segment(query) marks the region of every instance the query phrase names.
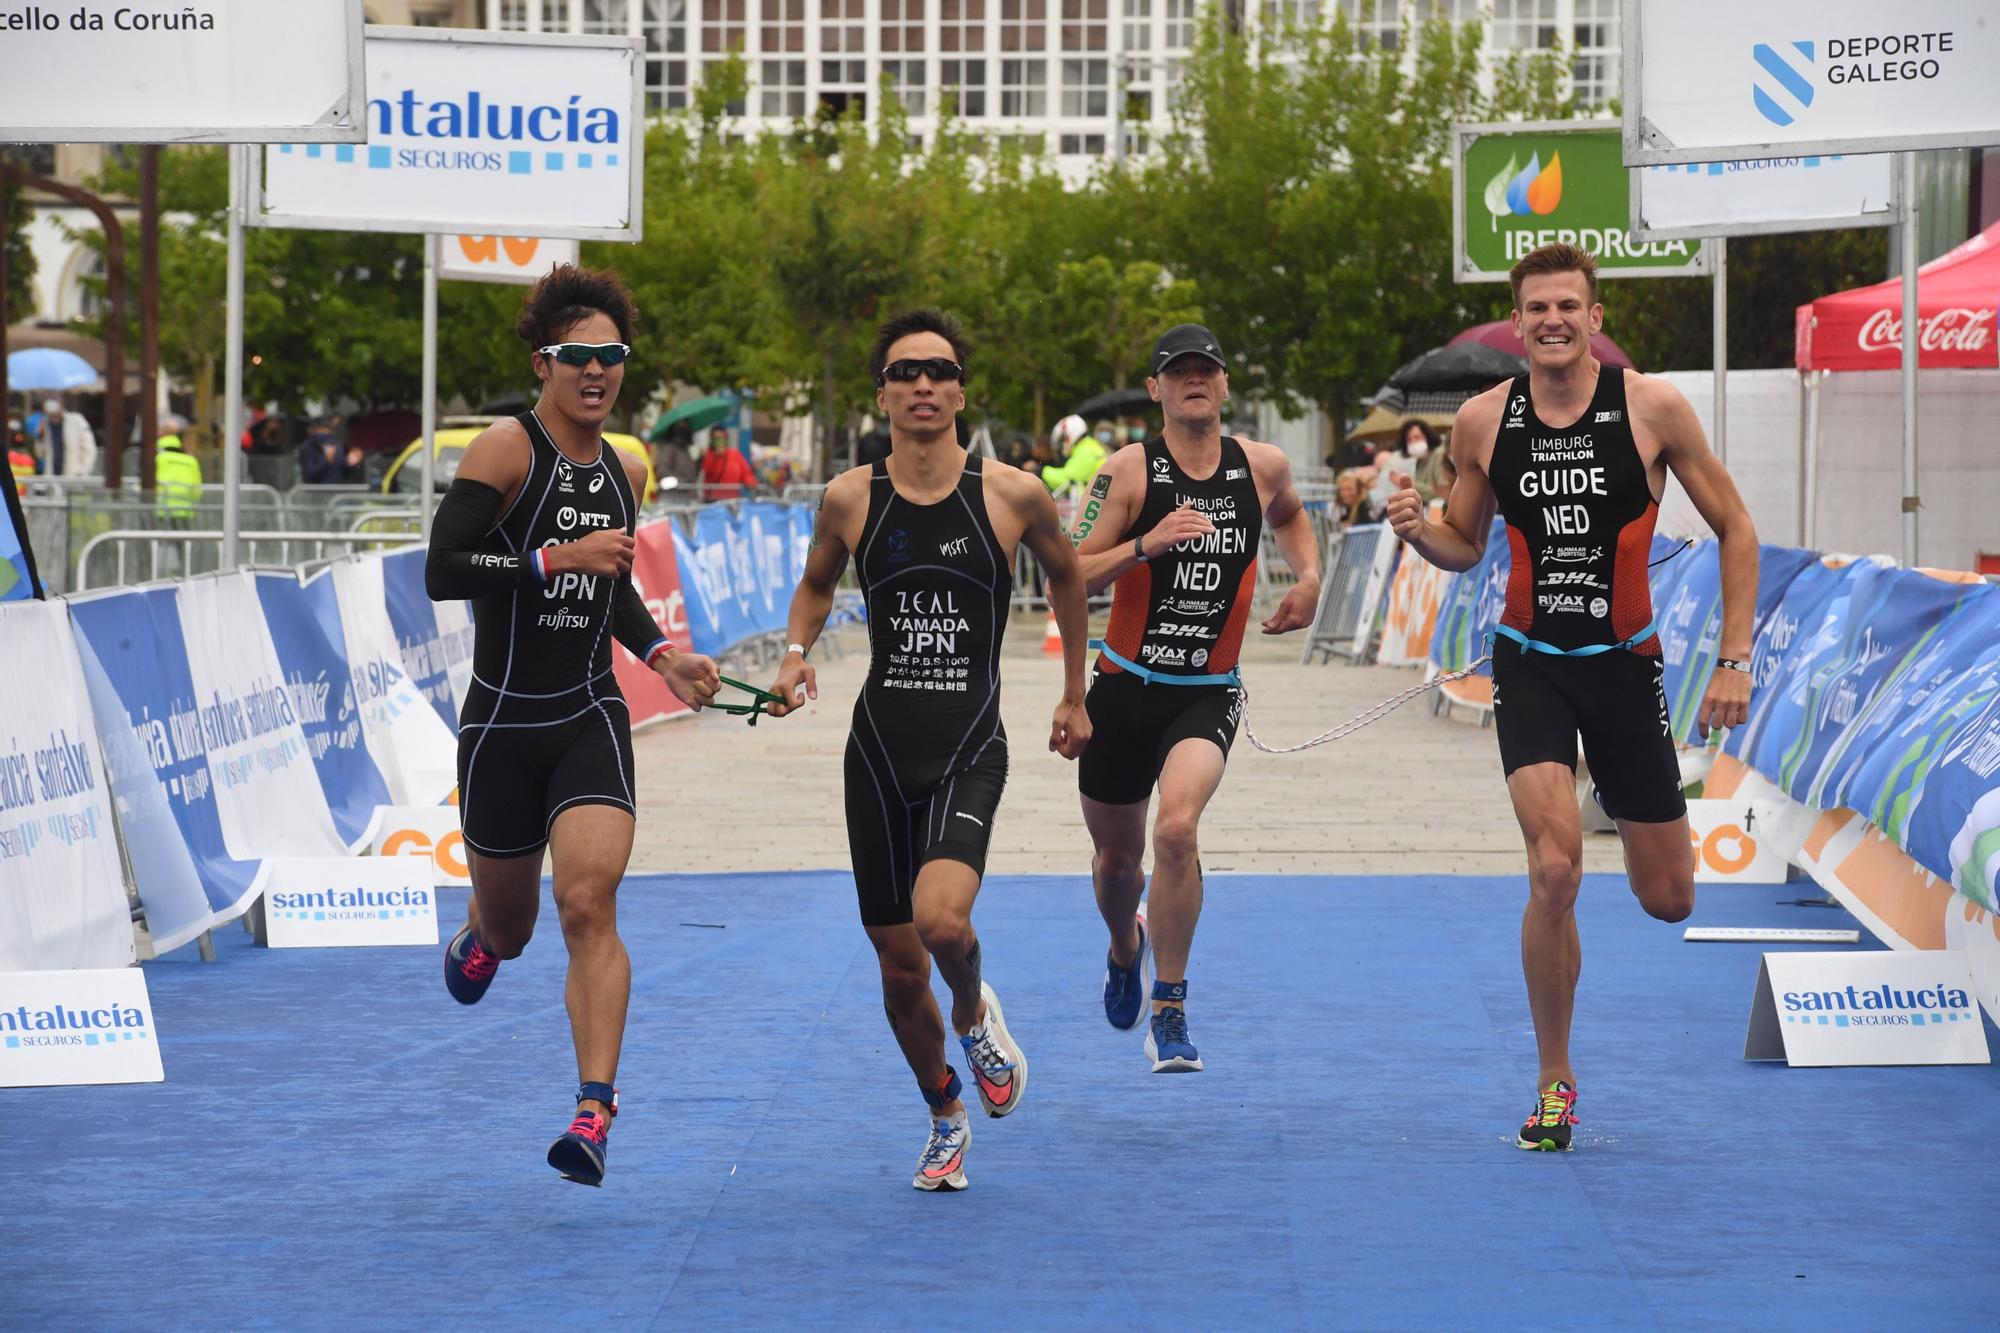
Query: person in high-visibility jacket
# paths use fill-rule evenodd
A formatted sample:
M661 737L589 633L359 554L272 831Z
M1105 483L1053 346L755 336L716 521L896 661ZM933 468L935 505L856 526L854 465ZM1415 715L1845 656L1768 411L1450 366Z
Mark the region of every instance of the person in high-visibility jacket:
M202 494L203 479L199 460L185 451L179 432L184 427L179 418L168 417L162 423L165 432L158 441L156 455L156 513L175 523L186 523L193 519Z
M1084 493L1109 455L1105 445L1089 433L1082 416L1072 414L1062 419L1052 433L1052 443L1067 456L1062 464L1042 468L1039 475L1051 492L1057 495Z

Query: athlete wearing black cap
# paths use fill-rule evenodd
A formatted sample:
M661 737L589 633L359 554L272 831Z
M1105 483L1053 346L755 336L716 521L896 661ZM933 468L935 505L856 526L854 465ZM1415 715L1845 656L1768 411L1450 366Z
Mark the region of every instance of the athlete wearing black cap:
M1458 476L1442 523L1429 521L1410 477L1398 473L1387 513L1395 533L1433 565L1462 572L1480 560L1496 507L1504 520L1512 557L1505 607L1493 646L1494 718L1509 791L1527 848L1530 893L1522 924L1522 956L1540 1061L1535 1107L1516 1137L1523 1150L1566 1150L1571 1146L1577 1092L1568 1041L1581 958L1574 906L1580 882L1582 841L1574 778L1579 734L1605 809L1621 833L1630 888L1649 915L1675 923L1690 915L1694 894L1688 825L1665 697L1646 568L1659 500L1671 471L1719 539L1723 608L1719 658L1696 718L1702 730L1739 725L1746 717L1759 550L1750 517L1685 398L1668 383L1598 363L1588 345L1603 323L1592 256L1560 243L1534 250L1513 267L1514 327L1528 348L1529 372L1472 398L1459 410L1449 445Z
M1080 803L1095 846L1093 878L1099 908L1111 935L1103 997L1107 1019L1119 1030L1136 1026L1147 1003L1141 975L1149 949L1156 963L1145 1049L1156 1073L1194 1071L1204 1067L1186 1025L1186 968L1203 897L1196 834L1201 814L1219 786L1243 705L1236 663L1254 597L1256 556L1265 523L1297 581L1261 629L1274 635L1310 625L1321 583L1311 525L1293 486L1288 459L1278 446L1223 435L1220 415L1229 390L1225 355L1213 333L1198 324L1170 328L1155 342L1147 386L1165 416L1164 434L1114 454L1098 472L1072 533L1090 592L1113 586L1113 605L1087 702L1094 730L1079 765ZM1154 859L1147 916L1140 916L1147 812L1156 784L1161 798L1152 829Z

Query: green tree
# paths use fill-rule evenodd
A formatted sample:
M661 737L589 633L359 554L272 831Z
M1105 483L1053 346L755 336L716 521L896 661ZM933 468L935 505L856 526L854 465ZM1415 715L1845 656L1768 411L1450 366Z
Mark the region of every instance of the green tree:
M7 276L5 296L8 322L23 322L34 315L36 304L34 284L38 265L29 240L30 210L19 185L8 179L0 181L0 206L4 206L6 222L4 235L0 235L0 245L5 245Z

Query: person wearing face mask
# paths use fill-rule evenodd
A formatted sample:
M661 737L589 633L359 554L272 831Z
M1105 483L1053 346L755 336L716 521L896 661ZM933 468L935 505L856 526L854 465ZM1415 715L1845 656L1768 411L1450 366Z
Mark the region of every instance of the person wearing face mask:
M1447 452L1441 447L1437 431L1427 422L1417 418L1410 418L1404 422L1399 432L1402 443L1402 453L1410 461L1410 468L1418 493L1425 503L1445 493L1449 489L1442 485L1442 469Z

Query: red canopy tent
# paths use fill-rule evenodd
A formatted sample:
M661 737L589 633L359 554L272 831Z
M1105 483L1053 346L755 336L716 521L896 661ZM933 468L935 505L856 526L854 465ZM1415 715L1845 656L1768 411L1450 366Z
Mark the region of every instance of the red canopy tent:
M2000 222L1918 269L1919 368L1994 368L2000 365L2000 338L1995 332L1996 305L2000 305ZM1795 361L1799 371L1899 370L1901 363L1901 280L1897 278L1820 298L1796 309Z

